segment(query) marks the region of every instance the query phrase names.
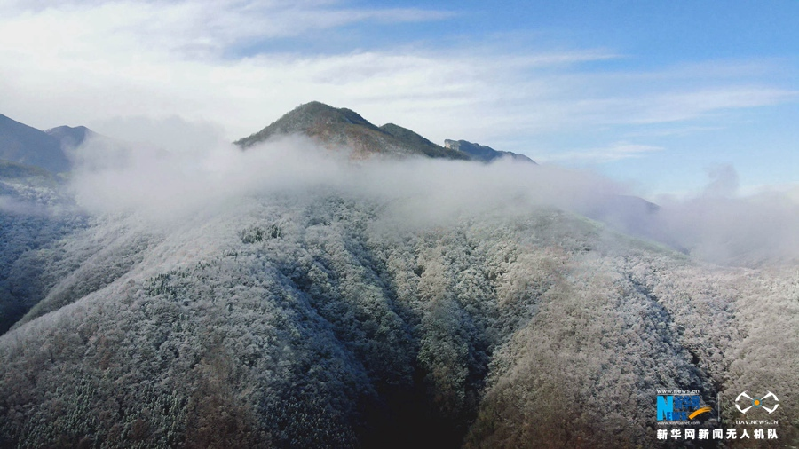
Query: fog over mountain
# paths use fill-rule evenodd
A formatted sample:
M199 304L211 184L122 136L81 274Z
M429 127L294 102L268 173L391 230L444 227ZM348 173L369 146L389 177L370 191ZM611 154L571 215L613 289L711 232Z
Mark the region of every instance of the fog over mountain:
M699 390L703 401L729 420L741 418L732 401L742 390L778 393L781 406L767 419L779 421L779 440L724 442L734 447L783 447L799 440L799 354L799 203L780 193L740 196L732 167L717 169L704 192L688 199L660 198L654 203L639 198L625 186L597 174L502 156L484 164L469 151L438 145L398 125L374 126L354 111L313 103L301 106L252 136L229 144L212 135L186 148L190 126L177 135L164 135L158 144L122 143L90 133L74 151L66 180L15 160L0 165L0 184L8 201L0 210L0 447L656 447L655 397L658 389ZM71 128L43 135L73 136ZM703 416L700 428L720 427Z
M712 173L705 191L683 199L663 197L652 203L636 197L628 187L589 171L565 169L554 165L515 164L530 158L463 141L448 141L461 156L441 155L429 149L437 145L411 131L390 123L379 128L352 111L315 102L299 106L259 132L235 142L245 150L238 153L199 123L197 133L207 140L186 149L183 135L191 133L191 127L181 128L182 135L167 136L162 146L152 145L110 150L107 142L91 141L77 156L85 160L72 184L85 206L117 211L132 209L148 211L161 217L192 208L195 201L205 204L259 191L333 185L359 192L387 195L389 199L411 197L422 210L443 216L452 211L472 211L479 215L486 208L504 207L510 214L529 205L548 205L600 220L614 230L657 241L710 262L750 266L762 263L799 260L799 203L787 194L775 192L744 196L737 193L737 175L733 167L724 166ZM497 162L488 166L437 159L443 158ZM391 144L377 142L375 135L382 139L394 138ZM166 151L166 147L182 148L178 151Z

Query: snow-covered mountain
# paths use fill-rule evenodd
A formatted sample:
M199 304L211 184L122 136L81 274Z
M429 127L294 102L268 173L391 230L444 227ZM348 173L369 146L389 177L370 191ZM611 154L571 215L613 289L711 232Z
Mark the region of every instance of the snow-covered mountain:
M780 407L766 418L779 421L779 446L797 441L799 338L799 276L793 265L746 269L708 265L660 244L634 238L580 213L594 213L597 201L546 202L557 193L550 177L534 185L544 192L532 200L516 190L482 192L481 176L500 184L513 174L552 176L537 165L501 161L490 165L421 158L400 163L375 158L353 162L306 155L257 159L283 147L253 147L278 135L301 132L328 145L355 145L354 154L425 155L425 141L387 124L382 131L350 112L312 103L323 115L299 108L240 144L257 182L245 183L240 172L202 172L206 192L174 187L176 175L162 181L165 216L192 193L201 197L189 212L154 218L134 209L80 215L47 205L36 211L0 209L0 323L0 447L657 447L656 398L660 389L694 390L713 411L699 418L695 428L724 428L741 416L732 402L740 391L772 391L780 397ZM653 213L657 206L625 199L625 211ZM776 441L725 441L729 446L772 446ZM24 166L8 165L9 176L31 174ZM276 185L262 181L270 176L286 182Z

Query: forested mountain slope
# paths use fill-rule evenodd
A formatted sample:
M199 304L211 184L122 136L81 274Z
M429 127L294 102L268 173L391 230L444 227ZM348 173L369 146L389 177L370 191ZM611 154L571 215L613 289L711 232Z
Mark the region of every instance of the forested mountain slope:
M75 209L74 201L66 190L66 184L63 178L42 168L0 160L0 334L4 333L42 298L45 284L29 282L33 274L41 271L43 266L32 266L20 271L20 267L36 253L48 259L52 252L43 248L67 237L86 224L86 216Z
M319 188L250 195L177 221L155 224L132 214L93 219L89 226L43 247L15 265L46 298L0 341L0 446L19 447L590 447L649 447L656 445L653 414L657 388L699 389L705 402L714 405L716 393L768 388L781 393L781 405L772 418L780 420L780 444L796 440L799 274L794 268L728 269L699 264L665 248L610 232L602 225L558 209L542 207L522 211L456 215L446 220L408 221L408 199L385 200L353 191ZM728 403L722 412L731 417L734 411Z

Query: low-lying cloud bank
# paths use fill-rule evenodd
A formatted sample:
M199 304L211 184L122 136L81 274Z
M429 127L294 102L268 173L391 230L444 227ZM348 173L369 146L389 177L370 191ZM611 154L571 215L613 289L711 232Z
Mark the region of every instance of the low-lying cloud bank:
M243 151L227 143L212 139L191 149L174 151L149 144L124 146L99 138L88 141L77 153L78 168L70 183L79 205L95 213L136 212L150 219L167 223L187 217L221 212L232 203L249 196L288 192L342 192L385 203L406 224L439 224L444 221L485 214L518 214L537 207L556 207L598 219L615 228L634 235L654 239L711 262L748 265L799 260L799 204L783 194L773 193L744 197L736 195L737 179L732 167L722 168L704 191L690 199L658 198L658 206L631 195L624 186L595 173L504 160L490 164L422 159L349 161L346 150L338 152L322 149L306 138L290 137Z
M659 235L676 242L697 257L714 262L755 266L770 262L799 261L799 204L786 193L770 192L747 196L714 194L711 188L703 193L687 200L659 199L663 211L657 214L654 226ZM710 188L716 183L711 181Z

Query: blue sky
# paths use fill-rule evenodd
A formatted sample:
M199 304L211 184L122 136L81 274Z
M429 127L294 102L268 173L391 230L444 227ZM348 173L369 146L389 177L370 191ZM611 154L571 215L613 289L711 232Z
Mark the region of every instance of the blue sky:
M411 128L441 144L445 138L468 139L500 149L525 153L540 162L594 169L632 186L640 195L699 192L708 181L707 171L726 163L738 171L743 194L769 185L782 189L799 186L799 50L799 1L686 1L658 2L608 1L517 1L494 5L474 1L408 2L342 1L132 2L119 0L43 2L0 0L0 113L40 128L83 124L109 134L134 117L174 123L175 116L189 125L215 129L227 140L253 133L300 103L314 100L351 108L378 125L390 121Z

